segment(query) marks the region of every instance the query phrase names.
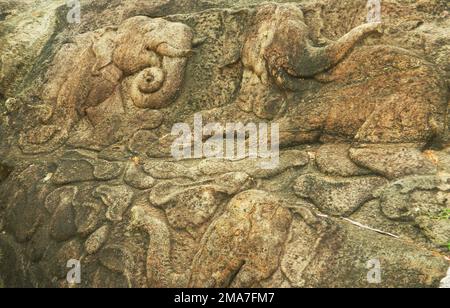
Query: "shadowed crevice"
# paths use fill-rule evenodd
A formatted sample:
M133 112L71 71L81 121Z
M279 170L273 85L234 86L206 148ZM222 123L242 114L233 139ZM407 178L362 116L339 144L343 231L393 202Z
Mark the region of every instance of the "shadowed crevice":
M0 163L0 183L7 179L8 177L11 173L13 169L13 168L10 167Z

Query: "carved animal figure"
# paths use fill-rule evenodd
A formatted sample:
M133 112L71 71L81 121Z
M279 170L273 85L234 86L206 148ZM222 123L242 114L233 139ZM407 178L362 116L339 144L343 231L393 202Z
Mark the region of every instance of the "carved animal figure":
M136 113L143 113L142 109L160 109L168 106L175 97L182 83L187 59L191 52L193 33L189 27L180 23L169 22L163 19L153 19L142 16L127 19L117 28L108 28L76 37L75 43L64 46L55 57L54 64L49 77L52 81L43 92L46 114L41 125L22 136L20 142L22 150L27 153L51 152L60 146L68 137L70 130L79 119L87 115L92 125L96 126L92 109L105 102L112 107L107 112L122 112L127 107L122 104L122 94L131 98L132 104L131 108ZM54 105L53 109L47 105Z
M250 31L242 51L242 62L245 69L241 94L238 99L241 109L254 112L258 116L262 118L271 119L275 117L280 108L279 104L282 99L282 95L272 94L274 99L265 102L257 99L252 107L250 101L256 96L263 96L254 92L266 93L273 83L280 89L295 91L299 91L305 88L305 78L311 78L331 68L341 61L356 44L366 36L380 29L380 23L370 23L359 26L338 40L324 47L314 47L310 39L311 35L309 27L305 23L302 10L294 4L268 4L258 9L253 27ZM258 91L254 91L255 85L259 85Z
M304 20L302 11L296 4L267 4L257 9L254 25L249 32L242 51L242 61L244 70L240 93L236 102L241 110L266 120L276 120L280 125L280 146L321 141L325 142L392 143L409 143L422 146L440 134L444 129L446 106L447 91L443 77L434 66L417 55L401 48L390 46L366 46L356 48L357 43L369 34L379 31L381 23L368 23L355 28L338 40L323 47L315 47L310 40L310 31Z

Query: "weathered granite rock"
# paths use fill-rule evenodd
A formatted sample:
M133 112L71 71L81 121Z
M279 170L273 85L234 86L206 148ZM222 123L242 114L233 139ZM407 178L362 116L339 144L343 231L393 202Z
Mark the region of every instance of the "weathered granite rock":
M130 162L125 173L124 180L127 184L135 188L140 189L148 189L154 186L156 181L155 180L152 176L145 174L145 173L140 165L133 162Z
M367 175L371 173L370 171L357 165L351 160L349 156L349 151L352 145L344 144L327 144L320 147L316 154L316 163L320 171L327 174L332 175L346 177L362 175Z
M93 196L101 200L108 208L106 212L106 218L112 221L121 221L125 212L130 205L133 197L133 191L125 185L113 186L101 185L96 188L93 193Z
M385 188L381 189L377 192L380 198L383 213L388 217L395 220L413 220L423 215L432 216L437 216L450 206L450 176L446 174L434 176L418 176L408 177L394 182L390 184Z
M333 178L314 174L307 174L298 178L294 185L294 191L297 196L310 200L323 212L331 215L346 216L351 214L366 202L374 198L372 192L377 188L387 183L385 179L377 177Z
M384 214L391 219L402 221L412 221L422 230L424 235L433 243L438 247L443 247L447 249L450 239L450 222L448 213L450 196L450 182L448 174L437 176L418 176L405 178L394 183L379 192L381 204L381 208Z
M280 201L264 192L251 190L237 195L227 206L224 213L212 224L206 232L204 244L194 259L192 269L192 275L189 286L194 287L251 287L270 277L278 268L283 249L283 244L287 238L292 217L290 211L280 205Z
M384 145L382 146L369 146L358 148L354 148L350 150L350 157L354 162L386 177L389 179L395 179L411 175L418 175L435 174L437 171L436 163L431 160L418 149L406 146L398 145Z
M292 231L286 247L286 253L281 264L281 269L293 286L298 287L367 287L387 287L391 286L408 287L430 286L438 287L442 274L448 268L448 262L442 257L435 257L435 253L411 243L381 235L352 225L345 222L334 222L324 219L313 226L308 226L303 220L295 220L292 227ZM370 269L374 269L375 265L379 265L380 280L371 275ZM402 253L394 253L399 247L403 247ZM430 261L435 271L426 266ZM362 241L366 243L363 248L357 244Z
M398 236L403 239L412 240L415 242L423 244L429 243L429 239L423 233L416 225L409 222L396 221L384 216L379 199L375 199L366 203L359 209L348 217L353 221L362 224L371 228L383 231Z
M261 162L253 159L244 159L236 161L232 161L221 159L207 159L200 163L198 167L199 172L205 175L212 175L223 174L229 172L237 172L241 171L250 175L254 178L269 178L280 174L290 169L305 167L309 162L309 156L306 151L292 150L288 151L284 151L280 153L279 164L273 168L269 169L264 169L259 166Z
M416 219L416 222L423 231L426 237L433 243L437 246L441 246L446 248L450 242L450 220L447 215L444 219L444 217L433 217L421 216Z
M105 242L107 238L109 231L109 230L108 226L103 226L97 230L86 240L85 245L85 249L88 254L93 254L97 252Z
M259 0L231 0L136 1L82 0L79 24L64 0L0 0L0 287L437 287L448 271L449 220L442 215L449 209L449 156L450 6L446 0L383 1L382 24L367 22L367 1L276 0L270 4ZM191 128L195 114L201 114L205 123L279 124L279 163L272 169L263 169L257 159L192 158L176 161L171 152L174 139L172 129L176 123ZM66 279L68 259L82 262L82 283L70 286Z

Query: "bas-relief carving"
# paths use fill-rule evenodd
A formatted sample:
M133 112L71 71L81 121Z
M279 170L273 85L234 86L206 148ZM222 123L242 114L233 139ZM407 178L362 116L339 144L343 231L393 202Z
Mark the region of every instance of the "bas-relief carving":
M42 119L42 124L21 136L20 145L25 153L40 153L53 151L70 138L72 145L97 149L108 145L138 129L152 129L161 125L162 116L158 110L169 106L179 91L183 82L186 63L191 52L193 33L189 26L164 20L139 16L128 19L116 28L108 28L85 34L75 38L75 42L64 46L55 57L49 76L50 80L43 92L47 116ZM76 126L75 132L70 131Z
M322 210L331 214L352 213L371 197L371 191L349 204L335 197L325 201L313 194L318 182L332 197L339 190L357 191L362 184L351 175L375 171L358 160L358 166L347 156L348 178L337 180L307 174L300 177L295 172L303 168L311 168L315 157L308 151L292 150L282 153L287 159L274 172L263 172L249 162L199 161L192 166L164 161L148 161L110 162L83 152L68 152L57 164L56 171L43 167L26 169L37 181L49 178L55 186L27 184L39 193L48 213L39 208L32 209L40 215L22 224L24 228L11 224L6 226L20 243L29 241L46 222L44 216L50 214L50 235L56 242L73 241L78 236L85 240L85 251L94 259L97 253L104 268L96 270L94 281L100 286L106 269L122 273L128 282L136 280L140 286L163 287L246 287L259 286L279 275L282 284L296 286L293 277L308 273L308 269L291 266L295 260L310 263L321 248L325 259L330 253L319 246L322 241L332 239L334 245L341 246L341 238L333 239L335 221L316 218L313 211L258 188L261 182L290 172L298 197L313 201ZM443 93L438 75L430 64L401 49L385 46L354 48L364 37L379 30L380 24L365 24L354 29L337 41L323 47L316 47L309 41L310 31L298 6L269 4L256 8L253 27L249 30L240 57L244 69L241 89L233 108L237 107L257 119L281 123L282 143L289 145L321 140L335 142L334 138L348 142L379 143L425 143L439 132ZM100 150L141 130L157 129L164 121L161 110L169 106L182 88L185 68L192 49L193 30L183 24L145 17L133 17L116 28L108 28L79 36L56 55L46 90L43 123L21 137L21 149L26 153L49 153L65 143L72 147ZM148 236L139 249L146 250L144 265L138 263L131 244L109 241L110 234L121 234L130 232L142 232ZM375 84L394 80L400 77L413 81L400 87L401 94L387 89L386 101L371 101L372 94L365 92ZM416 77L424 75L436 86L425 101L415 97L403 100L409 88L423 86ZM7 209L12 222L25 220L18 213L27 207L27 195L21 191L19 195L11 198ZM388 74L377 71L388 62L397 68ZM315 94L309 103L315 106L306 106L301 97L311 92ZM368 177L375 188L385 183L384 179ZM366 57L384 55L383 61L368 63ZM333 162L318 160L325 173ZM382 199L383 210L395 207ZM342 154L346 156L351 146L343 146ZM405 113L402 104L415 107ZM342 84L349 81L350 87L341 89ZM116 251L126 262L119 263ZM292 247L300 241L303 248ZM26 174L18 174L18 179L26 178ZM368 78L365 84L356 81Z
M442 78L433 66L416 55L400 48L385 46L370 46L354 49L368 36L375 33L382 33L382 23L369 23L358 26L336 41L322 47L315 47L311 41L311 31L305 23L301 9L295 4L269 4L257 9L253 28L250 30L244 45L241 57L244 68L242 85L236 104L244 111L255 114L258 118L268 120L275 119L280 125L282 144L299 143L306 143L320 140L326 143L335 140L365 143L425 143L442 133L446 107L446 92ZM382 99L376 99L376 93L386 92ZM410 96L411 91L423 93L423 96ZM397 80L404 80L399 85Z

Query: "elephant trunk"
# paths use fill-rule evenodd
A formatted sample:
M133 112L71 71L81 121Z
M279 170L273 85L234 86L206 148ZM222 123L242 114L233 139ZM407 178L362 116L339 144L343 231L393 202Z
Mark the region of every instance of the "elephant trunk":
M180 57L173 58L165 56L162 62L162 69L158 68L149 68L144 70L138 74L133 83L131 91L131 95L134 103L137 107L141 108L160 109L166 107L176 96L182 84L187 59Z
M362 25L354 29L342 37L337 41L325 47L319 48L308 45L293 56L288 56L283 54L273 55L268 60L269 68L276 80L278 76L279 82L284 85L288 79L286 74L293 79L298 78L311 78L333 67L343 60L357 43L371 33L379 31L380 23L371 23ZM285 71L280 73L280 70ZM293 87L290 84L289 88Z
M324 49L321 56L326 56L332 66L336 65L342 60L343 60L356 44L370 34L376 32L381 32L380 28L381 24L379 23L367 23L369 24L364 24L352 30L337 41L326 47ZM331 68L329 66L323 70L316 73L320 73L327 69Z

